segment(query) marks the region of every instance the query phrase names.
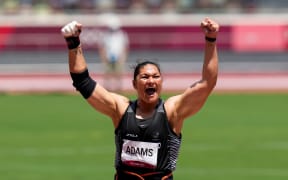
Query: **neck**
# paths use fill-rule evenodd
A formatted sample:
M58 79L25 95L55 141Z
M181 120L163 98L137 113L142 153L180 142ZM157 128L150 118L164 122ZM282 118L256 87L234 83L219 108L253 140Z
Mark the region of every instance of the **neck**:
M136 117L140 119L145 119L153 116L154 112L155 112L155 108L158 103L158 101L154 103L146 103L142 101L139 101L137 102Z

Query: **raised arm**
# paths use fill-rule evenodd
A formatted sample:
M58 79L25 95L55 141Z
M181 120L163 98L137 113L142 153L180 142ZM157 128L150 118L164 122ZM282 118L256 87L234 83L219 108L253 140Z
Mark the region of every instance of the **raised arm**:
M177 132L181 131L183 120L199 111L204 104L207 98L212 91L215 86L217 81L218 69L218 58L216 44L216 40L219 29L219 25L214 21L209 18L205 18L201 23L201 28L203 31L205 40L204 59L202 73L202 79L196 82L186 89L184 93L173 97L167 100L166 104L166 108L169 112L168 115L173 125Z
M117 126L120 119L125 110L128 105L128 99L122 96L109 92L105 89L98 83L90 77L84 55L81 46L79 37L82 29L82 25L75 21L74 21L62 27L61 31L66 41L69 50L68 54L69 66L71 77L73 81L73 85L82 95L87 101L90 105L98 111L112 118L114 126Z

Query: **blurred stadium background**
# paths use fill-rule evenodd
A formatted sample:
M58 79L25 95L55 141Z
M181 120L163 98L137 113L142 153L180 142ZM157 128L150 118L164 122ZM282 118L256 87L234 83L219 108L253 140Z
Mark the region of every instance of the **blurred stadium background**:
M202 111L184 126L183 147L181 151L178 169L175 174L176 179L220 180L283 180L288 178L287 102L288 88L288 1L283 0L69 0L0 0L0 159L0 179L23 180L63 179L68 180L113 179L113 129L110 121L90 108L81 97L65 94L74 92L68 72L66 45L60 33L61 26L75 19L84 25L81 39L90 71L102 84L103 67L96 51L97 34L104 25L103 18L109 13L115 13L121 21L122 27L128 34L130 41L130 52L126 66L127 70L124 76L124 91L131 92L131 66L140 58L156 59L161 65L165 80L165 90L170 93L181 90L200 78L200 74L202 66L204 38L199 29L199 23L206 15L220 22L221 30L217 41L220 61L219 78L215 93ZM43 96L38 93L49 92Z
M203 36L200 31L199 22L208 15L221 23L221 31L218 40L220 63L220 75L216 90L269 90L288 91L287 75L288 65L287 54L288 44L288 17L287 13L288 1L280 0L275 1L267 0L173 0L89 0L82 1L76 0L33 0L1 0L0 5L1 21L0 32L0 51L1 57L0 76L0 92L21 91L73 91L70 79L67 75L67 53L65 43L60 33L61 27L72 20L77 20L85 26L81 38L91 72L102 82L103 68L97 55L96 46L98 38L97 34L105 24L104 17L109 13L115 13L119 18L123 28L128 34L130 41L130 52L127 64L127 75L124 80L124 90L130 90L130 66L140 58L148 58L157 59L160 63L167 79L173 79L165 82L166 90L182 90L195 79L199 78L203 56ZM177 84L168 85L171 81Z

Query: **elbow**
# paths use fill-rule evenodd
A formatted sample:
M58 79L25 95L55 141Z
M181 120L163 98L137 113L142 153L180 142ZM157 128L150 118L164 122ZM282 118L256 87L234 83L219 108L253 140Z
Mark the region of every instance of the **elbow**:
M203 71L202 77L202 81L205 82L205 88L211 91L216 87L218 76L218 69L216 65L213 69Z
M216 87L217 83L217 77L216 77L211 80L210 81L209 85L210 84L209 86L212 88L210 89L214 89Z
M216 86L217 84L217 76L215 76L215 77L207 79L205 85L206 83L206 89L209 94L211 93Z

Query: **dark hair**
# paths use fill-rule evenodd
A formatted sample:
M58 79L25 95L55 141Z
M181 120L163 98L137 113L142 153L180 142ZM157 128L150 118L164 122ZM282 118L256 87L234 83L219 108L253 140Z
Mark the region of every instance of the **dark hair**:
M157 63L153 61L149 60L145 60L143 61L139 61L134 67L133 66L134 70L133 80L136 80L136 78L140 71L140 69L146 65L150 64L156 66L156 67L160 73L161 75L160 65Z

